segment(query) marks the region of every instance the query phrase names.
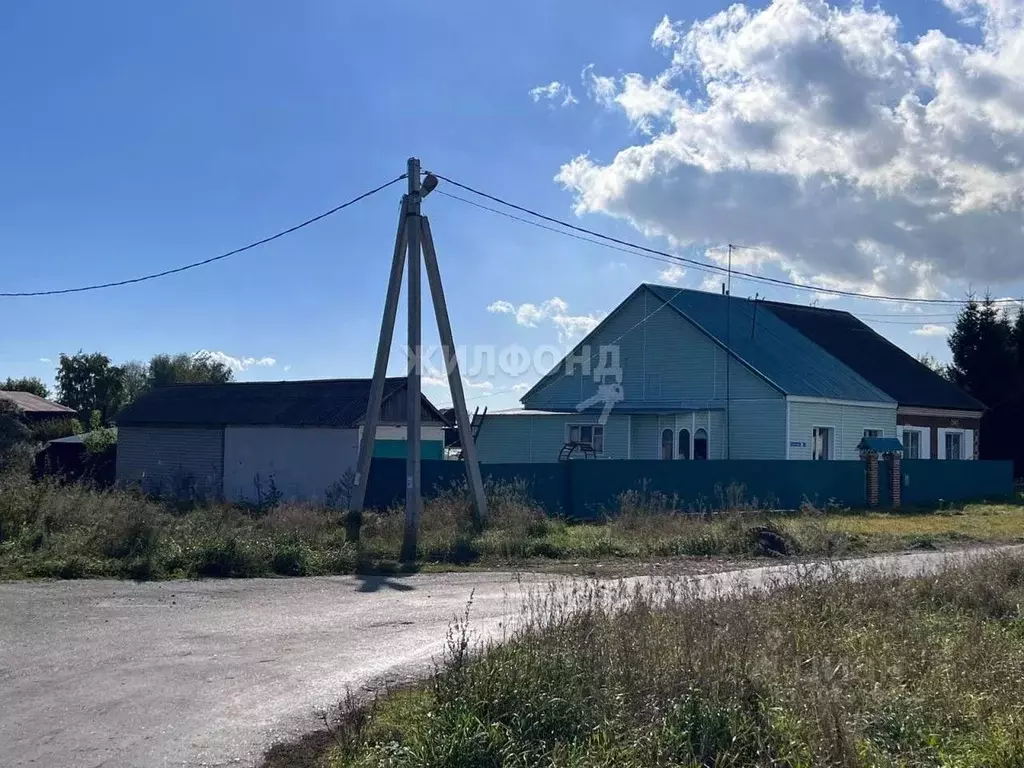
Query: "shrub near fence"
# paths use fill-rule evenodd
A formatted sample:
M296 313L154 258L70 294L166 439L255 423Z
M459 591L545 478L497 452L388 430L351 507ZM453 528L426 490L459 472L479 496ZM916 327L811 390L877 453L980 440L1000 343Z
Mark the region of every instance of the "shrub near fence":
M772 461L750 460L714 461L576 460L556 463L489 464L480 465L485 482L524 482L531 497L549 513L582 520L595 519L616 506L621 493L640 490L674 498L680 509L698 511L722 507L722 489L741 485L746 499L777 509L797 509L806 500L821 508L831 503L860 509L867 505L864 461ZM1012 463L992 461L904 461L903 505L936 506L944 501L995 500L1013 497ZM406 484L404 459L373 459L365 503L370 507L387 507L402 501ZM465 480L464 464L456 461L422 461L422 488L428 497ZM880 462L881 505L888 505L888 462Z

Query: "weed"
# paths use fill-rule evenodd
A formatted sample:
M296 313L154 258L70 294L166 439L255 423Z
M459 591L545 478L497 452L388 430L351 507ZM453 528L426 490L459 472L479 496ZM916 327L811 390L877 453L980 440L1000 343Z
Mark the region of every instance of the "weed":
M473 643L467 612L451 627L445 657L429 682L416 691L382 697L357 718L349 713L342 746L326 750L315 764L333 768L439 766L717 766L836 767L970 765L1017 768L1024 743L1024 640L1019 607L1024 599L1024 558L1007 556L977 561L930 577L903 580L879 571L854 578L838 570L805 573L769 590L740 585L734 594L718 594L696 582L662 582L643 587L595 582L550 588L529 597L520 620L502 645Z

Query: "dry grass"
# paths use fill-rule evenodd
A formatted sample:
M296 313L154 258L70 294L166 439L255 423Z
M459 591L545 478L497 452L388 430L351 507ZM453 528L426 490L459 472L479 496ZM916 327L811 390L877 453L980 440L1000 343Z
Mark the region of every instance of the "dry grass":
M423 688L380 699L367 710L342 709L327 748L308 758L308 764L332 768L502 766L694 766L905 766L988 766L1006 768L1024 765L1024 560L1004 555L928 578L901 580L878 572L856 581L836 570L822 577L808 574L769 593L750 589L737 595L702 595L691 582L666 583L645 589L594 583L536 596L528 605L520 625L504 645L474 648L463 622L454 628L443 664Z
M596 523L576 524L550 517L530 498L524 485L488 485L490 516L482 532L473 526L470 505L464 490L455 486L427 502L421 523L418 566L441 568L478 564L483 567L587 568L587 564L627 564L635 570L653 562L712 557L735 559L768 556L832 556L973 542L1002 543L1024 541L1024 507L974 505L932 514L863 514L808 508L796 514L780 515L764 512L732 488L720 495L719 506L685 514L677 511L673 500L655 495L625 493L615 514ZM311 575L398 568L404 525L403 509L366 512L359 545L347 539L342 512L325 506L280 504L259 510L225 504L168 506L127 491L97 491L84 486L33 482L24 475L0 475L0 578L109 576L141 579L208 576Z

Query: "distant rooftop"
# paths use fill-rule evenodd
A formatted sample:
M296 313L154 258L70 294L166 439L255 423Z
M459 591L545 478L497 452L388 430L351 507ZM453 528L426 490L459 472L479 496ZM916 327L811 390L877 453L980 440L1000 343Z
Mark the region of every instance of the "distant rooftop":
M115 419L118 426L150 424L214 426L235 425L353 427L362 422L366 412L371 379L331 379L326 380L264 382L241 382L222 384L187 384L159 387L144 395L119 414ZM406 390L406 379L394 377L385 380L382 405ZM445 421L429 401L422 397L424 419Z
M49 415L64 414L71 416L77 414L75 410L27 392L0 390L0 398L12 402L23 413L34 415Z

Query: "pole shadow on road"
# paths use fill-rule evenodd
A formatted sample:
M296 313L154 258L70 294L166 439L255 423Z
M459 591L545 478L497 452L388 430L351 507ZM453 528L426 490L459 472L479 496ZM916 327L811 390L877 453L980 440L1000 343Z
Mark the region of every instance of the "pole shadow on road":
M377 592L384 588L402 592L412 591L416 588L409 584L402 583L399 579L406 577L409 574L395 574L389 575L362 573L358 573L354 576L360 583L357 591L363 593Z

